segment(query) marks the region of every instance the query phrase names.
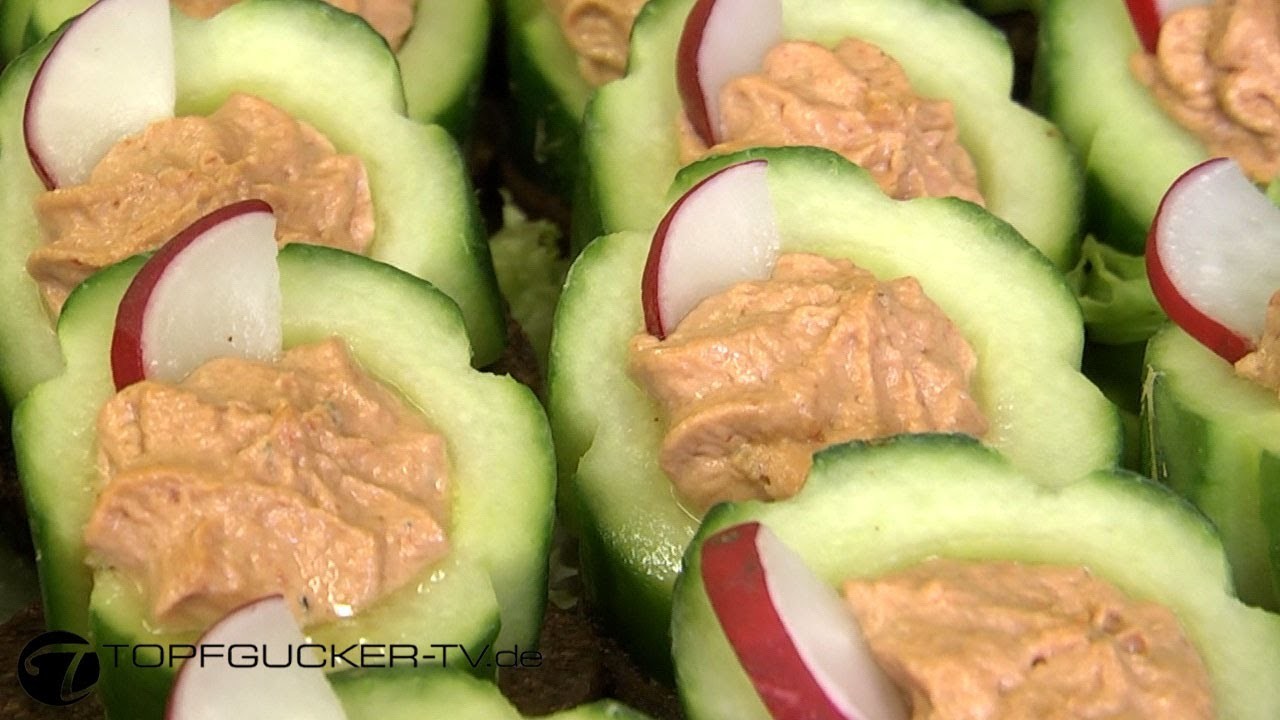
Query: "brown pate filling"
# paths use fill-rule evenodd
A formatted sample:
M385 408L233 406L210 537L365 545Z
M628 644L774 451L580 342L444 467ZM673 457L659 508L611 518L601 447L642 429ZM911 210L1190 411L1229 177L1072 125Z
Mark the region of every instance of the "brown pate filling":
M635 19L647 0L546 0L547 8L558 21L565 38L576 54L580 74L587 83L596 87L620 77L625 73L631 32Z
M668 421L658 460L684 504L699 513L718 501L789 498L801 488L815 451L830 444L907 433L939 431L984 435L988 424L971 390L977 361L974 351L914 278L906 277L884 282L846 260L796 253L781 255L769 280L744 282L700 302L663 341L641 331L630 341L628 370L633 380L660 405Z
M678 124L681 165L710 155L724 154L751 147L790 146L820 146L834 151L868 170L886 194L898 199L953 196L983 205L974 163L960 141L951 102L917 96L900 64L875 46L849 37L830 50L809 41L786 41L774 47L765 58L761 72L733 79L720 92L720 117L724 140L707 148L681 111Z
M374 211L365 170L358 156L339 154L324 135L260 98L236 93L209 117L188 116L163 120L116 144L93 170L87 183L41 193L35 200L35 211L45 242L28 257L27 267L52 313L57 315L71 290L98 269L159 246L204 215L220 207L246 199L264 199L276 211L278 243L308 242L365 254L374 236Z
M355 614L414 578L448 552L450 488L446 443L409 404L361 370L341 340L334 339L288 350L276 365L225 357L204 364L175 386L146 380L123 389L101 409L96 423L101 490L84 534L92 567L118 571L136 582L149 600L152 620L170 630L200 629L248 600L280 591L305 626Z
M1280 3L1276 0L1215 0L1212 4L1183 8L1167 18L1162 25L1155 55L1139 51L1129 61L1134 76L1151 91L1159 104L1171 117L1205 143L1211 155L1230 157L1238 161L1248 176L1256 182L1269 183L1280 170Z
M1172 612L1160 604L1130 600L1115 587L1079 567L933 559L874 580L848 580L843 592L877 661L910 700L913 720L1027 720L1120 719L1208 720L1214 717L1213 694L1207 669Z

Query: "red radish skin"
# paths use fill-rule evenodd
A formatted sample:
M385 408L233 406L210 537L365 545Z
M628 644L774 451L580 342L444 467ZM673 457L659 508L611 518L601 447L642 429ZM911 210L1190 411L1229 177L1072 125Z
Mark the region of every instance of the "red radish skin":
M48 190L83 182L108 148L123 137L142 130L150 122L173 116L176 92L169 3L162 0L100 0L74 20L50 48L36 72L24 103L23 120L24 144L35 173Z
M687 17L677 50L677 85L686 116L694 130L707 146L715 145L717 135L708 112L700 80L699 53L707 21L717 0L698 0Z
M191 244L209 230L227 220L254 212L272 213L272 207L262 200L245 200L215 210L196 221L158 249L139 271L127 289L118 308L111 346L111 361L114 384L118 390L146 379L146 364L143 351L143 326L152 293L168 268Z
M641 279L641 301L647 332L659 339L664 339L696 302L739 281L765 279L771 272L779 250L778 231L765 172L768 164L763 160L750 160L723 168L702 180L678 199L668 211L655 230Z
M647 333L659 339L665 339L666 332L658 299L658 280L665 240L677 211L690 194L686 193L672 207L659 223L647 257L642 276L641 298ZM710 177L701 181L694 190L709 181Z
M1167 18L1179 10L1189 7L1211 4L1203 0L1126 0L1126 5L1134 28L1144 49L1149 53L1156 53L1161 27Z
M812 720L847 720L831 702L791 645L774 634L758 632L759 628L782 627L783 623L768 596L763 578L766 572L755 549L760 526L757 522L726 529L708 539L702 547L702 574L709 600L735 653L765 705L776 720L798 717L800 712Z
M800 557L760 523L750 522L725 529L706 539L700 550L700 576L719 624L760 699L775 720L908 720L907 706L900 693L873 658L852 615L838 595L811 572Z
M1159 254L1155 249L1155 239L1159 217L1159 212L1149 233L1145 256L1146 268L1153 293L1161 307L1173 322L1220 357L1233 364L1257 348L1255 342L1235 333L1198 310L1179 294L1162 266Z
M1202 344L1232 364L1254 350L1262 332L1267 300L1280 285L1280 268L1274 261L1277 244L1280 240L1280 211L1246 178L1233 160L1217 157L1187 170L1171 185L1161 201L1148 234L1145 255L1146 268L1154 296L1171 320Z
M1127 7L1136 32L1144 48L1149 54L1156 51L1162 18L1155 6L1156 0L1126 0Z
M733 78L759 70L768 51L782 40L782 10L780 0L697 0L686 19L678 45L676 59L676 84L689 122L704 144L711 147L723 139L718 105L720 90Z
M34 172L47 190L53 190L58 187L50 172L41 161L34 140L35 133L32 127L33 109L33 99L43 93L46 76L42 71L59 46L68 37L64 32L54 43L35 74L31 88L24 104L23 118L24 144Z

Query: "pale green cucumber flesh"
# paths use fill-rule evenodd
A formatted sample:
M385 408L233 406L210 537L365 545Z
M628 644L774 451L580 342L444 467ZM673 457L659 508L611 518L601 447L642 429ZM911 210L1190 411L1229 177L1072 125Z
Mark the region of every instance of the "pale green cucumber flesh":
M985 440L1025 468L1045 468L1059 484L1118 461L1121 445L1120 425L1110 402L1078 372L1083 342L1079 309L1057 270L1009 226L971 204L948 198L896 202L883 195L864 172L832 153L810 147L757 151L693 165L675 184L685 188L718 166L750 156L769 158L769 180L785 251L806 251L850 259L884 279L914 275L970 342L978 356L977 395L993 429ZM698 525L677 503L656 459L664 430L660 411L625 371L628 340L643 328L639 280L650 242L649 233L627 232L604 237L585 249L570 272L556 317L550 363L549 404L560 467L561 497L572 496L573 524L583 536L587 580L626 639L646 657L662 659L665 611L684 548Z
M701 577L700 543L720 529L748 521L762 522L804 559L815 574L835 590L845 578L877 576L937 556L976 561L1000 560L1084 566L1131 597L1160 603L1172 610L1208 668L1218 717L1236 720L1267 720L1280 716L1280 686L1273 681L1280 662L1280 617L1242 604L1232 595L1224 553L1211 525L1173 493L1136 475L1102 470L1064 487L1050 488L1037 481L1034 470L1018 471L994 453L956 436L914 436L866 445L857 443L832 448L818 455L805 489L789 502L725 504L711 511L685 557L686 570L677 586L673 626L675 662L686 712L691 719L769 717L731 649L710 606Z
M496 359L505 341L505 326L495 280L471 186L457 145L442 127L422 125L403 116L404 101L395 60L384 43L362 20L324 4L301 0L247 0L204 22L174 13L178 114L211 113L234 91L250 92L265 98L323 132L340 151L360 156L366 169L375 212L375 235L370 255L430 281L459 303L463 310L478 366ZM0 224L0 300L7 309L0 317L0 387L13 403L37 383L57 374L61 364L52 328L35 284L25 272L26 257L42 240L31 205L43 188L31 166L23 141L22 112L33 75L54 40L52 36L8 66L0 82L0 212L6 220Z
M832 45L850 35L874 43L901 63L919 95L952 100L960 139L973 158L988 209L1012 224L1060 268L1069 268L1078 253L1083 187L1079 166L1065 140L1053 125L1010 100L1013 63L1008 45L996 29L964 7L946 0L792 0L783 3L785 37ZM676 89L675 50L691 0L658 0L648 5L635 24L628 76L599 90L589 108L583 150L589 169L579 181L591 184L593 193L576 199L596 202L603 233L654 227L670 199L668 189L679 167L676 125L682 106ZM590 241L591 223L573 230L578 248Z
M1201 143L1165 114L1145 87L1134 78L1129 67L1130 57L1141 49L1124 4L1110 0L1047 0L1041 19L1041 34L1035 79L1037 103L1063 131L1087 163L1088 224L1102 240L1130 253L1142 253L1148 228L1164 192L1181 173L1209 156Z
M495 642L502 646L534 647L543 612L554 497L554 459L544 413L531 391L510 378L479 373L469 367L469 349L457 305L426 283L386 265L328 248L293 244L280 252L286 347L341 335L366 371L400 391L447 440L454 491L448 559L424 571L422 577L355 618L315 629L318 636L344 641L443 643ZM82 529L92 509L97 478L93 429L97 411L112 394L108 354L116 306L140 259L97 273L71 295L59 328L68 361L66 373L34 390L14 412L15 447L38 555L48 626L134 642L156 635L146 629L136 592L103 571L95 582L86 565ZM113 677L107 669L105 683L130 704L155 701L130 692L131 674Z
M1280 507L1275 503L1280 494L1280 402L1275 393L1235 375L1232 366L1173 325L1154 335L1147 348L1142 414L1144 441L1144 472L1171 487L1201 509L1218 527L1231 562L1239 594L1247 602L1280 611Z
M573 191L575 177L578 171L581 124L586 105L593 89L579 74L576 55L562 34L557 20L549 11L544 0L503 0L507 29L507 60L511 92L518 110L512 120L517 162L529 177L557 195L568 198Z
M521 720L522 716L492 683L462 673L440 670L416 673L402 672L381 673L353 672L333 677L333 684L350 720L421 720L434 717L447 717L453 720ZM552 720L645 720L646 716L619 703L605 700L540 717Z

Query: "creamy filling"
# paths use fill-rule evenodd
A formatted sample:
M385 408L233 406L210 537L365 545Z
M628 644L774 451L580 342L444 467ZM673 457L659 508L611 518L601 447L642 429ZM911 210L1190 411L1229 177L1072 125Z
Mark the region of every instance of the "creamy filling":
M98 269L158 247L203 215L239 200L263 199L275 209L278 243L302 242L325 245L364 254L374 236L374 211L365 169L359 157L337 153L332 143L319 132L258 97L236 93L209 117L187 116L160 121L114 145L93 170L87 183L42 193L35 199L35 212L44 241L28 258L27 267L52 314L57 315L71 290Z
M913 720L1046 720L1052 718L1206 720L1215 717L1209 672L1172 612L1160 604L1130 600L1112 585L1079 568L999 562L976 563L937 558L875 580L849 580L843 591L875 658L910 700Z
M398 51L413 24L415 6L416 0L324 0L328 4L361 17L386 40L393 51ZM172 0L173 4L186 14L198 18L209 18L240 1L238 0Z
M1263 336L1259 340L1255 350L1236 362L1234 368L1239 376L1256 383L1280 394L1280 290L1270 297L1266 313Z
M102 408L97 418L97 448L101 490L84 534L92 568L116 570L136 582L149 602L152 620L168 630L199 629L249 600L279 591L305 626L355 614L412 579L448 552L449 473L445 438L430 429L420 413L360 369L341 340L334 339L289 350L276 365L226 357L204 364L175 386L146 380L123 389Z
M626 69L631 29L638 14L647 0L546 0L547 8L558 21L564 36L576 55L580 74L591 86L598 86L622 76Z
M769 280L740 283L699 303L663 341L639 332L629 345L629 374L662 408L668 422L658 461L684 504L699 513L720 500L783 499L796 493L804 483L814 451L834 443L906 433L941 431L983 436L988 426L972 390L977 359L971 347L914 278L906 277L883 282L848 261L798 253L782 255Z
M960 141L951 102L927 99L916 94L900 64L872 44L848 37L831 50L811 42L789 41L777 45L767 54L760 72L735 78L724 86L719 94L723 141L709 148L695 132L683 111L677 121L682 166L707 156L756 147L812 145L831 149L867 170L886 193L897 199L954 196L983 205L974 163Z
M1280 0L1215 0L1212 4L1183 8L1165 20L1161 28L1156 54L1136 53L1129 62L1134 76L1149 89L1162 108L1182 126L1197 136L1207 147L1211 155L1235 158L1254 182L1269 183L1280 170Z

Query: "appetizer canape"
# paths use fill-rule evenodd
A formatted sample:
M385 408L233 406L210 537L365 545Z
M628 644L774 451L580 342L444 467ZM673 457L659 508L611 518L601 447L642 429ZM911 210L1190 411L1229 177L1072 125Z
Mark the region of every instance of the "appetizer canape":
M574 262L557 312L551 350L549 403L561 474L562 513L580 534L587 587L618 630L654 666L664 665L671 586L700 514L719 500L750 497L784 498L799 488L812 451L839 440L909 432L943 431L968 433L1058 483L1116 463L1120 449L1119 423L1108 401L1079 372L1083 335L1079 309L1058 271L1008 225L973 204L950 198L892 201L866 172L828 151L815 148L777 148L728 156L690 166L676 182L685 192L655 232L623 232L597 239Z
M1100 470L1063 487L1045 487L1035 469L1017 469L996 454L960 437L920 436L834 447L817 455L804 491L786 503L745 502L721 505L708 514L686 554L673 611L674 656L681 695L690 719L801 718L1115 717L1265 720L1280 715L1280 616L1246 606L1234 596L1221 544L1212 525L1167 489L1131 473ZM873 714L867 704L879 697L880 673L892 680L910 714ZM748 644L737 626L750 615L763 618Z
M1280 425L1280 370L1276 367L1277 317L1276 291L1280 289L1280 213L1231 160L1215 159L1190 169L1169 190L1158 211L1150 235L1146 258L1156 296L1173 322L1148 342L1143 397L1144 468L1153 477L1166 483L1197 505L1220 528L1242 599L1266 607L1280 610L1280 556L1276 549L1280 534Z
M245 261L274 253L274 219L259 200L217 210L170 241L145 263L138 257L95 274L72 292L59 321L59 341L66 358L64 373L34 389L14 412L14 442L38 559L48 626L90 636L99 647L128 646L121 663L104 662L102 691L113 717L153 717L173 680L174 663L155 666L147 649L188 642L226 611L263 594L282 593L312 641L329 646L458 644L469 649L534 647L542 615L553 510L554 454L543 411L531 391L510 378L475 372L458 306L428 283L382 263L334 249L299 243L282 248L276 263ZM350 655L329 658L341 667Z
M5 220L0 226L0 298L7 309L0 318L0 385L12 404L36 383L57 373L60 363L53 322L68 291L97 268L153 248L216 205L257 196L269 200L279 216L279 240L327 244L364 253L431 281L461 305L479 365L492 361L503 348L505 325L474 198L456 145L445 130L407 119L394 56L365 22L323 3L297 0L247 0L206 21L188 18L161 0L104 0L17 59L4 73L0 91L0 201Z
M956 196L978 203L1011 224L1059 267L1068 267L1077 254L1083 181L1070 149L1054 126L1011 100L1013 66L1010 48L997 29L958 3L923 0L753 0L656 0L636 20L626 77L599 89L588 110L583 146L585 173L575 200L573 234L580 246L597 234L651 227L665 211L667 189L680 167L700 158L756 146L821 145L867 167L885 192L899 199L921 196Z
M381 35L396 56L403 79L408 115L416 120L445 126L461 141L467 137L487 51L492 11L488 0L453 0L449 2L426 0L323 0L333 6L361 17ZM25 17L21 8L7 9L11 16L3 21L10 32L22 34L23 48L53 33L61 25L93 4L92 0L43 0L36 4L26 3ZM193 17L209 17L241 0L171 0L177 9ZM25 4L5 2L5 6Z

